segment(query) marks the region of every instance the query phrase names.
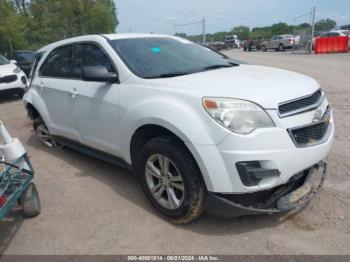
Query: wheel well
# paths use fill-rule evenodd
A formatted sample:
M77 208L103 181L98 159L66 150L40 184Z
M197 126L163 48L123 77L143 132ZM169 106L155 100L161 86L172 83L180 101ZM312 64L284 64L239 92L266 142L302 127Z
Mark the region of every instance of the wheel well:
M39 116L40 116L39 112L36 110L32 104L28 103L26 106L27 113L28 117L32 120L34 120Z
M133 165L136 161L136 158L137 154L148 141L157 137L166 136L171 137L175 140L176 140L180 143L190 152L183 141L175 134L169 130L161 126L150 124L151 125L146 125L141 127L136 130L132 137L130 145L130 152L131 158Z

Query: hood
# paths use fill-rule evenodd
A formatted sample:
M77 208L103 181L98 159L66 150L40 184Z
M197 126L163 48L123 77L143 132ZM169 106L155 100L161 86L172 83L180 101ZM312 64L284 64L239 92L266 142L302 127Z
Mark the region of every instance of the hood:
M0 77L1 77L8 75L12 75L16 73L13 72L17 66L11 63L10 64L0 65Z
M319 89L319 84L313 79L304 75L285 70L261 66L249 65L241 65L236 67L213 70L178 77L153 80L161 85L166 86L170 85L174 88L179 88L186 92L190 92L202 97L208 96L217 97L226 97L242 99L252 101L260 105L266 109L276 109L279 103L305 96L311 94Z

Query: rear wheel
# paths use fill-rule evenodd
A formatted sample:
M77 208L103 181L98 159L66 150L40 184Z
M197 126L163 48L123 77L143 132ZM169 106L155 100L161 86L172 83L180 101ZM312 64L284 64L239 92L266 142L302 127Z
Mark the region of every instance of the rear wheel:
M199 217L203 213L206 189L199 170L192 156L184 146L176 140L169 137L160 137L151 140L144 146L139 155L137 162L135 166L135 170L140 180L144 193L152 205L164 216L172 222L178 224L185 224L190 222Z
M278 51L283 52L285 49L284 45L282 44L280 44L278 48Z

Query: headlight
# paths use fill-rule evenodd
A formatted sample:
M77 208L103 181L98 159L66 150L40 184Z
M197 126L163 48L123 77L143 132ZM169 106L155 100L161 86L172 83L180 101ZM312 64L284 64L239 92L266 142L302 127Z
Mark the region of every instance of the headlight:
M255 130L255 129L262 128L274 127L275 126L272 120L266 112L259 106L251 102L243 100L236 99L222 98L203 98L203 105L205 109L213 119L226 128L233 132L240 134L248 134Z
M15 73L21 73L22 69L21 71L20 67L17 66L13 71Z

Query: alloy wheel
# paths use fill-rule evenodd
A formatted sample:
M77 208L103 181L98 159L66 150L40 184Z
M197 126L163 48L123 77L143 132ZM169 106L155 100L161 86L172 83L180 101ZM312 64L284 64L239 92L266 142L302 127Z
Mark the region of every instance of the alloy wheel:
M145 173L147 185L154 199L163 207L167 209L174 210L180 207L184 201L185 191L184 182L180 172L174 163L170 159L165 156L161 154L155 154L150 157L146 162Z

